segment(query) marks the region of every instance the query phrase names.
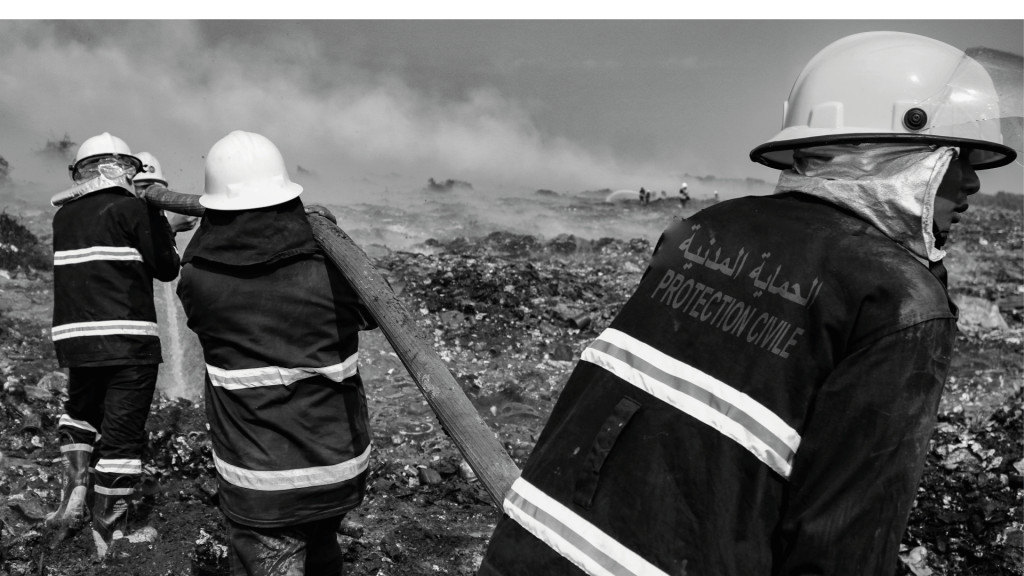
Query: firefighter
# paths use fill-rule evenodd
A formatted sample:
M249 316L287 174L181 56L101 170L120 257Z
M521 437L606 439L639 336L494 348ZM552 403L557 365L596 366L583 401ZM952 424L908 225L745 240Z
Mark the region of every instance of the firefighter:
M664 231L636 291L604 332L583 352L521 474L512 487L478 574L484 576L575 574L891 575L923 468L956 333L957 310L947 295L943 243L980 183L975 171L1011 163L1019 152L1003 143L997 90L982 65L951 46L919 35L878 31L845 37L823 49L807 66L791 91L782 132L751 152L751 159L782 170L775 195L722 201Z
M148 152L140 152L137 156L143 164L141 171L132 179L137 193L141 198L150 186L157 184L167 187L168 183L163 173L161 165L157 158ZM174 233L188 231L195 227L198 217L172 213L168 214L164 214L168 220Z
M90 515L86 500L95 500L90 514L97 556L104 557L113 541L126 534L130 500L142 472L141 456L145 441L144 429L156 385L158 365L162 360L153 296L153 279L168 282L178 276L179 260L168 221L159 212L134 195L132 179L143 165L123 140L106 132L83 141L69 170L77 191L72 200L63 203L53 217L54 295L52 338L59 364L69 370L68 398L57 426L67 473L58 510L48 515L45 524L55 530L58 541L84 526ZM90 460L95 474L90 480Z
M263 135L235 130L214 144L207 155L205 189L199 201L207 209L185 252L178 294L192 330L198 335L206 362L205 399L219 488L219 505L227 520L232 574L340 574L343 562L335 534L344 515L361 503L365 491L370 444L367 403L358 368L358 332L377 326L347 280L328 262L313 237L306 214L310 209L329 216L322 207L305 207L298 197L303 188L290 180L280 150Z
M681 207L685 208L690 199L687 189L688 189L687 183L683 182L680 187L679 192L679 198Z

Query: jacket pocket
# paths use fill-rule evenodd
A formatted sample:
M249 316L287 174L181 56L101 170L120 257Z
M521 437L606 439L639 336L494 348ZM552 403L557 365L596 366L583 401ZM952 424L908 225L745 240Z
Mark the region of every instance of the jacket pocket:
M628 397L623 397L616 405L604 422L595 437L590 447L584 464L577 474L574 488L573 499L574 504L589 510L598 486L601 469L619 436L626 425L640 407L640 403Z

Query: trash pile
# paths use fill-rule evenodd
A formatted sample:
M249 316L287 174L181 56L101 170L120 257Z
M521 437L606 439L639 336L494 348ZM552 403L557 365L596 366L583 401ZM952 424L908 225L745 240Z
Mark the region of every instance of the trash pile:
M425 246L434 253L394 253L378 260L378 266L401 299L416 302L425 325L439 331L446 348L460 349L465 346L476 352L486 351L491 357L513 354L517 358L575 360L578 350L569 349L575 343L588 341L597 334L596 327L606 325L630 295L652 250L646 241L623 242L616 240L583 241L570 236L560 236L543 244L533 237L502 233L494 233L474 243L461 239L445 243L430 241Z
M1022 395L1019 391L984 418L971 418L958 406L940 414L940 422L934 434L922 483L904 542L913 542L929 552L929 566L941 574L967 573L974 574L1019 574L1024 568L1024 528L1022 524L1021 494L1024 490L1024 440L1020 435L1024 422L1021 405Z
M1001 317L1005 323L1001 324L999 319L995 319L996 325L982 325L983 328L1020 326L1024 319L1024 244L1024 231L1022 225L1024 206L1011 209L986 206L973 206L964 214L965 221L952 229L947 259L951 290L955 300L968 299L972 307L980 304L983 309ZM972 333L975 326L961 322L961 329Z
M923 576L930 574L1024 574L1024 394L1024 226L1024 207L1018 199L1012 207L973 205L961 224L953 229L947 260L951 296L960 309L959 332L950 373L939 408L938 425L932 438L924 475L903 541L905 573Z
M5 212L0 212L0 276L7 279L15 278L21 273L32 275L39 271L52 269L52 260L48 247L42 244L36 236L23 224L16 218Z

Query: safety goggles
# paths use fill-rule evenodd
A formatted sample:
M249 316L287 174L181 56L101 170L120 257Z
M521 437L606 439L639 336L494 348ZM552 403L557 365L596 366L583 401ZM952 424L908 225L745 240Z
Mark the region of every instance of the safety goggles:
M78 182L91 179L101 175L109 180L113 180L122 177L126 177L130 179L135 176L138 170L136 164L116 156L101 156L93 158L87 158L70 168L72 179Z

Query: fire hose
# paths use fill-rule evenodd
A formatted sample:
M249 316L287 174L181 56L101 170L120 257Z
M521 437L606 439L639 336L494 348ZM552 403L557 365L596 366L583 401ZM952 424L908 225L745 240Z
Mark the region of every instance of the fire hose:
M348 280L375 319L449 436L499 508L512 484L519 475L519 470L465 394L447 367L421 333L414 320L363 251L343 230L322 215L308 214L314 237L328 258ZM155 184L143 193L144 200L161 209L189 216L202 216L205 209L198 201L199 196L175 192Z

